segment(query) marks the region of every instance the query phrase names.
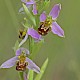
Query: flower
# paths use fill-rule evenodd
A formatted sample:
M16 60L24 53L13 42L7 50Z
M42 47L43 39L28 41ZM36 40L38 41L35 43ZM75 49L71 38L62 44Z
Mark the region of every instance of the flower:
M33 0L20 0L24 3L25 3L28 8L32 5L33 5L33 10L32 11L35 16L37 13L38 13L36 5L36 2Z
M61 8L61 4L58 4L54 5L54 6L50 12L48 16L47 17L45 12L43 12L40 16L40 27L38 29L38 33L42 35L46 35L49 31L51 31L55 34L56 34L61 37L64 37L64 32L62 28L57 24L56 20L59 15Z
M28 28L27 33L25 35L24 39L20 42L19 47L27 40L28 36L29 35L37 41L41 40L41 35L39 35L39 33L35 30L32 28Z
M40 72L40 68L30 59L27 57L25 56L30 53L29 52L27 49L23 48L18 48L20 49L16 50L16 56L15 56L3 63L0 67L1 68L10 68L14 66L15 64L16 66L16 70L21 71L25 71L27 69L25 68L31 69L36 72L39 73Z

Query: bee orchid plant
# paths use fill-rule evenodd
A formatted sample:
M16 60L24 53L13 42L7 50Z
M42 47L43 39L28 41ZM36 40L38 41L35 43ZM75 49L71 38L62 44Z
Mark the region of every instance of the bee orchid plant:
M19 37L21 40L20 44L19 42L15 44L14 48L15 50L14 49L15 53L15 56L11 58L3 63L2 64L0 67L1 68L10 68L14 66L15 64L16 68L15 66L16 71L20 71L18 72L23 73L23 76L19 75L22 77L19 79L24 80L33 80L33 76L34 78L34 80L41 80L41 78L47 66L48 62L48 58L47 58L40 69L32 60L33 56L35 55L37 50L40 48L41 44L43 44L43 43L42 39L43 40L42 36L44 36L49 33L47 32L53 31L51 32L61 37L64 37L64 30L59 26L57 22L56 22L60 12L61 8L61 4L59 3L60 4L55 4L53 8L51 10L48 16L44 10L46 10L47 5L51 4L50 3L50 0L39 0L41 1L37 0L21 0L25 14L26 14L25 19L26 17L25 23L23 25L26 30L20 31L19 32ZM25 44L28 40L29 46L29 50L22 45L23 44ZM34 77L33 73L35 73L32 71L34 71L39 74L36 74ZM38 64L39 66L39 63Z

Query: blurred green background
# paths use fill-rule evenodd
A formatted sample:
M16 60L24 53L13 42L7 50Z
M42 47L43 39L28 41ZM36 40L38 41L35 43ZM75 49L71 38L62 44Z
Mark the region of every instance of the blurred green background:
M80 35L79 37L80 31L80 0L52 0L51 3L51 7L47 10L50 10L53 6L53 5L57 3L61 3L62 5L62 9L60 13L60 16L58 17L58 21L57 21L60 26L64 29L65 33L65 38L61 38L51 33L50 33L46 36L45 37L45 42L42 47L40 51L36 56L34 60L40 67L48 56L49 60L49 63L47 68L45 72L43 78L42 76L42 80L80 80L80 46ZM21 4L20 0L0 0L0 65L5 61L10 58L14 56L14 51L12 49L13 45L14 47L15 42L18 38L18 30L21 25L21 23L23 20L23 15L19 14L18 11L21 6ZM19 80L18 74L14 67L13 67L9 69L0 69L0 80Z

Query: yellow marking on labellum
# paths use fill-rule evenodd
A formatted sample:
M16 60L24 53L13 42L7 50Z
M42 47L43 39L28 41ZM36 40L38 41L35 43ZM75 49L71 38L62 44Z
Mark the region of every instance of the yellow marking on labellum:
M23 53L19 56L18 57L19 60L17 60L16 69L18 71L25 71L26 69L27 64L28 66L28 62L26 62L26 55Z
M38 29L38 33L41 35L46 36L44 35L48 34L49 31L51 31L51 26L50 28L51 22L47 20L45 21L40 23L40 27Z
M26 35L26 32L28 31L24 30L19 30L19 37L20 39L24 39Z

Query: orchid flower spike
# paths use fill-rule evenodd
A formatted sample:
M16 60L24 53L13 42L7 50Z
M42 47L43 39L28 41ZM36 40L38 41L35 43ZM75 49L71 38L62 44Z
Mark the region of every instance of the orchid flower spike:
M40 16L40 27L38 29L38 33L42 35L46 35L49 31L53 31L51 32L61 37L64 37L64 32L62 28L58 25L56 21L59 15L61 8L61 4L57 4L55 5L54 6L50 12L48 16L47 16L45 12L43 12Z
M31 69L36 72L39 73L40 72L40 68L30 59L27 57L25 56L30 53L29 52L27 49L23 48L18 48L20 49L16 50L16 56L15 56L3 63L0 67L1 68L10 68L14 66L15 64L16 66L16 70L19 71L25 71L26 69L26 68L30 70Z

